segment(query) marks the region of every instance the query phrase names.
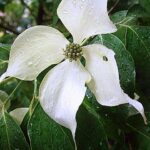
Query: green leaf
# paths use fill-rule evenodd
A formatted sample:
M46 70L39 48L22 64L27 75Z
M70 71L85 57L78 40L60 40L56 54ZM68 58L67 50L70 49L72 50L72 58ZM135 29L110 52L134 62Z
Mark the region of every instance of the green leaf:
M30 100L32 99L33 93L33 86L32 82L22 82L22 84L21 84L19 89L17 90L16 94L14 94L12 101L12 105L11 110L15 109L17 107L28 107L30 104Z
M144 124L142 119L140 115L135 115L137 116L130 117L127 123L126 124L128 128L130 131L131 140L130 142L132 146L136 150L149 150L150 148L150 123L148 120L148 125L146 125ZM150 120L150 113L146 113L147 119Z
M139 26L131 24L129 23L131 22L117 22L118 30L115 34L124 44L126 47L126 48L131 54L135 62L136 70L136 79L137 83L136 86L136 90L141 91L145 94L148 95L149 95L150 91L150 82L149 78L150 74L149 67L150 69L150 45L149 41L150 37L150 27L146 26ZM127 19L128 17L129 16L124 17ZM129 14L130 16L130 11Z
M133 26L126 24L119 24L119 29L117 33L116 34L121 40L125 39L125 44L127 49L131 54L134 59L136 68L136 75L137 87L140 87L140 90L146 94L149 95L150 91L150 79L149 81L150 73L149 69L150 67L150 31L150 27L142 26Z
M95 150L100 149L107 150L108 148L108 141L105 130L103 124L100 119L98 115L95 111L95 110L90 107L89 106L85 101L84 104L80 106L80 109L78 110L77 117L77 123L76 138L77 148L80 150Z
M45 114L45 113L41 107L40 104L38 104L35 109L30 119L28 126L28 134L30 139L32 150L60 150L64 149L65 150L74 150L74 146L71 134L68 130L58 124Z
M135 79L135 72L134 61L132 57L128 51L127 51L125 46L121 40L117 37L115 35L109 34L108 35L98 36L94 39L93 39L92 43L98 43L103 44L114 51L116 55L116 59L119 71L120 76L120 80L122 88L124 89L126 93L130 94L133 93L134 89Z
M127 14L127 16L131 16L135 18L137 18L137 20L138 24L143 25L150 25L150 13L149 13L143 8L138 4L137 4L133 6L129 9L129 10Z
M150 0L139 0L142 7L148 11L146 12L149 12L150 14Z
M144 90L148 93L150 93L150 79L149 81L150 73L150 42L149 44L150 38L150 27L129 27L127 31L127 42L126 44L127 48L131 53L135 61L136 66L137 70L137 80L139 84L142 88Z
M3 113L3 114L0 120L0 149L3 150L14 150L18 149L23 150L28 150L29 148L28 143L27 143L22 131L21 130L20 128L14 120L10 117L8 113L4 112Z
M122 147L127 147L125 142L124 141L125 136L124 133L123 129L125 125L126 117L126 112L127 114L125 107L121 106L117 107L105 107L100 105L92 98L86 97L77 114L77 123L76 140L78 148L79 149L84 149L88 150L88 149L92 150L99 149L106 150L104 149L109 149L109 147L113 147L117 149L121 145L123 150L125 149Z
M114 21L112 22L116 24L120 22L124 22L127 18L126 19L127 11L128 10L123 10L125 11L120 11L116 13L111 16L111 20Z
M4 71L5 73L5 71L7 67L9 54L10 46L6 45L0 43L0 76Z
M0 115L1 117L1 113L4 103L8 98L8 96L6 92L0 90ZM10 102L8 101L6 106L5 107L6 111L10 106Z
M111 16L111 19L115 25L121 24L122 22L122 24L125 23L131 24L135 24L136 19L134 18L136 17L130 16L127 17L127 15L128 11L126 10L122 10L124 11L120 11L115 13Z
M54 27L57 23L59 19L57 15L57 8L61 0L54 0L53 3L53 20L52 24Z
M139 4L135 4L137 5L132 6L129 10L127 14L129 16L139 17L140 18L145 17L150 18L150 14L143 9Z
M8 97L8 94L5 92L0 90L0 101L5 102L5 101Z
M23 14L24 10L22 5L14 1L12 1L12 2L6 5L5 6L5 13L8 14L6 15L10 17L9 21L11 22L15 21L16 22L20 20Z

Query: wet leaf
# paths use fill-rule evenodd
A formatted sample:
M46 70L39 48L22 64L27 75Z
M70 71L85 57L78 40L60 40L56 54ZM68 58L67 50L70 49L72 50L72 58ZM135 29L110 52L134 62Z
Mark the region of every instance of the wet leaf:
M51 150L63 150L61 149L68 150L74 150L74 144L72 139L71 132L66 129L58 124L45 114L45 113L41 107L38 103L32 115L28 124L28 134L30 139L32 150Z
M10 117L8 113L5 112L4 111L0 120L0 149L3 150L14 150L18 149L23 150L29 150L29 146L23 134L23 133L20 128L14 120Z

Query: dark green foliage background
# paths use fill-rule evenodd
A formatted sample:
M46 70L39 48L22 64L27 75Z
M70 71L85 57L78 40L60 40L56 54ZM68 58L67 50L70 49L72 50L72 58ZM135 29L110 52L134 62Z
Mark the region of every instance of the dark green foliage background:
M79 150L150 150L150 0L108 0L108 8L111 19L116 25L118 29L116 33L104 35L98 35L88 40L88 44L97 43L103 44L114 51L116 54L116 58L119 71L121 85L125 92L133 98L135 91L140 97L139 101L143 104L148 121L148 125L145 125L142 118L135 109L127 104L116 107L103 107L97 103L93 94L88 89L85 98L77 114L77 120L76 143ZM39 85L44 76L52 67L51 66L39 75L37 82L32 82L20 81L14 78L9 78L4 82L0 83L0 99L3 103L7 101L2 110L0 107L0 150L16 150L14 149L25 150L31 149L34 150L74 150L74 144L71 133L69 130L61 126L47 116L39 104L37 95ZM57 15L56 10L61 0L31 0L31 4L27 4L25 0L0 0L0 13L4 13L4 16L0 16L0 75L4 73L7 67L9 56L10 47L14 40L19 34L30 26L39 25L46 25L54 27L58 29L65 34L66 37L72 40L70 34L62 24ZM20 107L31 107L20 127L16 122L9 114L10 111ZM29 11L29 15L24 15L25 11Z

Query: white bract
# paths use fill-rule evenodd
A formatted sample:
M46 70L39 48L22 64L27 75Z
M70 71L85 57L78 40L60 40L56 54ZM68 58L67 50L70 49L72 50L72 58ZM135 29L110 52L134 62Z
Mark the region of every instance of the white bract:
M59 31L53 28L44 26L36 26L27 30L20 35L18 37L13 44L11 49L9 63L7 71L1 78L2 79L8 76L15 77L24 80L34 80L44 69L53 64L58 64L57 66L50 70L41 83L39 95L41 105L46 113L58 123L70 129L74 138L75 138L76 124L76 113L84 98L86 90L85 83L96 97L97 101L102 105L109 106L115 106L126 103L130 104L140 112L146 123L143 106L137 101L130 98L123 91L120 86L119 75L117 66L113 51L100 44L96 44L80 47L81 52L86 60L86 66L83 68L77 53L71 53L71 48L69 47L65 55L63 54L69 42ZM73 37L74 43L82 45L81 44L85 38L99 34L103 34L115 32L116 28L110 20L107 11L107 0L62 0L57 11L59 17L67 29L69 30ZM66 54L67 60L65 57Z

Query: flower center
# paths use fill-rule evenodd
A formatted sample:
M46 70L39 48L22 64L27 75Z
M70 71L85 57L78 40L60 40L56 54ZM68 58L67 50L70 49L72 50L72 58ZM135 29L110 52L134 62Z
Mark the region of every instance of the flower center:
M76 60L81 58L83 54L81 46L79 44L71 43L67 45L65 50L64 51L65 58L72 62L73 60L77 61Z

